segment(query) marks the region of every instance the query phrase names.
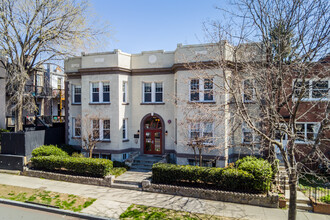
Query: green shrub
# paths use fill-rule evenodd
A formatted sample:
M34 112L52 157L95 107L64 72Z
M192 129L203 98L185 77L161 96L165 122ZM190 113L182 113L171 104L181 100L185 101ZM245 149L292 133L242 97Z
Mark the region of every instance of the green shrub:
M124 163L126 162L114 161L113 162L113 167L116 167L121 168L122 167L126 169L127 171L130 167L129 166Z
M57 146L64 151L69 155L71 155L76 152L76 153L80 153L80 151L76 149L71 145L59 145L61 146Z
M246 171L238 169L232 168L211 168L194 166L186 165L179 165L158 163L153 165L152 170L152 182L159 184L167 184L182 185L197 186L207 188L211 187L216 189L223 190L245 192L265 192L260 190L260 188L255 188L254 180L254 176Z
M53 145L43 145L39 147L34 149L32 152L32 156L34 157L45 156L52 156L50 155L57 156L62 156L64 157L69 155L64 151L58 147Z
M321 197L320 200L325 203L330 204L330 193L329 195Z
M237 169L243 170L253 175L254 179L254 181L250 184L253 184L253 188L257 190L258 191L267 191L270 187L271 182L273 174L273 172L271 164L267 161L261 158L259 158L248 156L237 161L236 164Z
M64 169L69 172L73 174L89 176L98 177L103 177L107 175L111 170L113 166L112 161L107 159L85 158L72 157L62 156L40 156L31 158L34 168L43 170L54 171L59 171Z
M72 157L82 158L86 157L82 154L77 152L73 152L72 155Z

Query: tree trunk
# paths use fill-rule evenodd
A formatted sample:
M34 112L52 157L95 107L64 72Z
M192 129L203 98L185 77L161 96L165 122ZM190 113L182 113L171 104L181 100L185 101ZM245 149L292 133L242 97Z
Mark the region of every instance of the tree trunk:
M296 216L297 212L296 208L297 196L297 177L296 173L294 173L289 175L289 183L290 193L289 208L289 212L288 219L291 220L296 220Z
M16 132L19 131L23 131L23 108L21 107L19 107L17 111L17 118L16 125L17 123L17 128Z

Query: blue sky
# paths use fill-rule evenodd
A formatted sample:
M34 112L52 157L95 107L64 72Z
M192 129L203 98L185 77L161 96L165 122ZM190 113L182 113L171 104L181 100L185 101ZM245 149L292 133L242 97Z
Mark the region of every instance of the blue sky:
M205 43L205 34L203 30L203 23L209 20L221 18L221 12L215 9L215 6L226 7L226 0L90 0L91 4L99 19L109 22L111 26L111 38L105 50L121 49L122 51L130 53L138 53L142 51L163 49L168 51L175 50L177 43L190 44Z

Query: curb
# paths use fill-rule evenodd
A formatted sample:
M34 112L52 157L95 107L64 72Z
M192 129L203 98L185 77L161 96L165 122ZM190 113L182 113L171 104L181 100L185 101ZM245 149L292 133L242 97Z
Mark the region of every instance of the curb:
M114 219L103 217L93 215L65 210L54 208L44 206L40 205L32 204L28 203L20 202L4 199L0 199L0 203L17 206L25 208L34 209L41 211L49 212L57 214L65 215L78 218L92 220L114 220Z

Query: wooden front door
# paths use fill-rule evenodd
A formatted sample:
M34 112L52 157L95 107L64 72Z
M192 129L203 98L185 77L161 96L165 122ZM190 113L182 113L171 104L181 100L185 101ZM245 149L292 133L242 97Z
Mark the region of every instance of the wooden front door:
M162 152L162 130L157 129L157 130L152 129L152 130L147 129L145 130L144 131L144 153L147 154L161 154Z

